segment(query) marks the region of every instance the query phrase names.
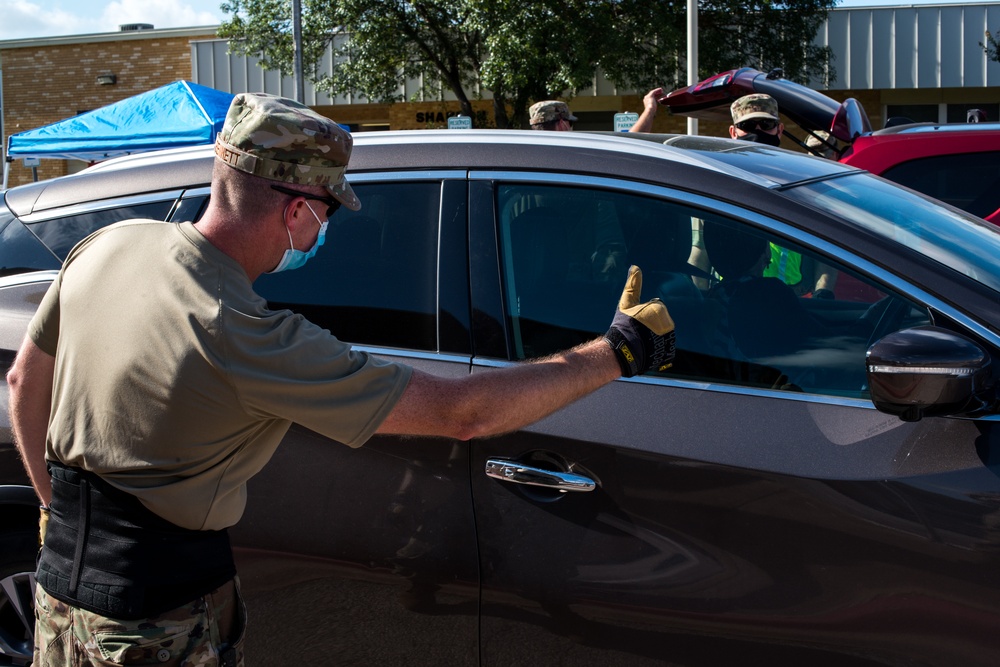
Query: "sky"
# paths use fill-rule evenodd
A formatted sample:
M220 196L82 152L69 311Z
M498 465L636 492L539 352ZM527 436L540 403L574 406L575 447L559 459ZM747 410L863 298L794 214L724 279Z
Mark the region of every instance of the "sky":
M156 28L168 28L218 25L225 17L220 8L221 0L0 0L0 40L20 39L119 31L119 24L136 23L150 23ZM964 0L841 0L837 7L900 5L947 4L960 3Z
M147 23L157 28L168 28L218 25L225 17L220 8L221 0L0 0L0 40L18 39L109 32L118 32L120 24Z

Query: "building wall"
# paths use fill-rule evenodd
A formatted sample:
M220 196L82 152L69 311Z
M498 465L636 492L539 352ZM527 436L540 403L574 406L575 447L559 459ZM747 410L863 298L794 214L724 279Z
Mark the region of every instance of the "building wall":
M26 45L18 47L18 41L7 42L0 49L2 64L3 140L6 147L6 136L62 120L80 113L104 106L178 80L189 80L191 75L191 34L170 30L103 35L79 36L73 39L34 40ZM37 169L39 179L56 177L86 165L81 162L43 159ZM20 159L10 164L9 186L32 181L32 169L23 166ZM115 85L102 85L97 82L97 75L112 72L116 78ZM206 31L198 30L195 35L202 38ZM214 28L207 31L214 36Z
M813 41L820 46L829 46L836 55L834 62L836 79L811 82L814 87L829 89L921 90L945 88L1000 87L1000 62L989 60L980 44L987 30L995 31L1000 25L1000 2L977 2L964 4L936 5L906 5L833 10Z

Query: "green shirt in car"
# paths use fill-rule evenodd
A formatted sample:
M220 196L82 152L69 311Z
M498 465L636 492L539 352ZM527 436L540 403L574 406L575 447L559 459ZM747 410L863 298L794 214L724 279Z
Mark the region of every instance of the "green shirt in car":
M52 407L46 450L46 458L95 472L117 487L137 496L150 510L177 525L192 529L218 530L236 524L245 508L247 480L265 465L293 421L350 447L362 446L391 411L411 376L409 367L384 361L357 351L299 315L286 310L274 311L255 292L242 266L209 243L191 223L173 224L151 221L128 221L109 226L87 237L72 250L29 326L29 335L42 350L56 357Z

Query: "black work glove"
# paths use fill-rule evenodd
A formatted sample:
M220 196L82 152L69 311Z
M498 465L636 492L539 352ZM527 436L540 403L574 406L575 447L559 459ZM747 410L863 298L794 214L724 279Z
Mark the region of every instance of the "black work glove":
M630 269L617 311L610 328L604 337L616 353L624 378L640 375L651 369L662 371L670 367L675 354L675 325L664 304L657 297L646 303L640 303L642 280L641 270L633 264Z

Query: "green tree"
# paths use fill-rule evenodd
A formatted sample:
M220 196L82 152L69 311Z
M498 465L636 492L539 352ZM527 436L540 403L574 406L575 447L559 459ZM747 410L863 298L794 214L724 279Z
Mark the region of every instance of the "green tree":
M558 4L503 0L302 0L303 61L307 76L320 89L335 94L350 91L376 102L400 101L400 82L405 78L422 80L433 97L449 89L457 98L463 113L476 119L471 103L484 90L491 91L496 127L525 127L530 102L579 92L589 87L599 66L615 84L640 90L681 85L686 71L686 3L681 0L565 0ZM829 72L829 51L810 44L815 32L836 0L788 0L780 5L759 0L748 5L742 0L700 0L699 68L704 75L741 66L782 67L788 77L800 80ZM291 0L228 0L221 7L230 18L222 26L219 35L229 39L232 52L257 56L264 67L292 72ZM326 48L332 48L333 62L320 63Z
M1000 44L994 36L989 31L985 31L986 43L980 42L979 44L985 51L988 57L992 60L1000 62Z

